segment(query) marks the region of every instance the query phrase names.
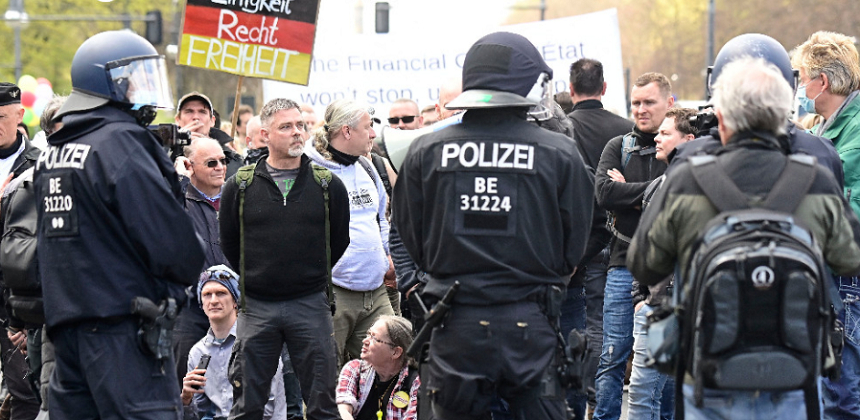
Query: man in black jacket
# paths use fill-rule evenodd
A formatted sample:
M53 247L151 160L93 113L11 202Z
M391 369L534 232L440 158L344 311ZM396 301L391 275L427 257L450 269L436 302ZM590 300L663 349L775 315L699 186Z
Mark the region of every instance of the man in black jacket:
M486 415L495 394L507 401L515 418L565 419L564 393L552 383L541 386L543 378L555 378L558 310L570 275L582 257L590 226L592 205L590 176L574 144L567 136L545 130L527 121L529 109L538 103L549 104L552 72L534 46L522 36L499 31L479 39L466 54L463 69L463 93L446 105L450 109L468 109L460 123L426 135L413 142L403 163L393 198L393 215L404 244L420 270L428 273L424 295L440 299L457 280L461 285L445 321L431 333L428 377L421 379L428 389L436 419L479 419ZM534 112L534 118L550 117L550 112Z
M235 177L229 178L224 187L219 216L223 251L232 266L244 271L242 309L238 319L237 342L233 349L230 379L234 387L234 402L231 419L260 419L268 399L271 379L275 372L285 342L300 382L308 419L339 419L335 398L337 370L332 315L325 292L328 283L326 221L324 190L315 180L311 161L303 152L303 122L299 105L289 99L272 99L261 110L262 133L268 144L269 154L256 163L252 180L242 193ZM330 264L335 265L349 245L349 204L346 190L341 180L334 176L329 184Z
M602 152L595 176L596 197L599 205L611 212L609 227L613 234L604 303L604 326L602 351L595 381L597 390L597 403L594 419L616 419L620 416L622 391L626 363L633 344L633 328L634 310L632 299L633 278L625 265L625 259L630 239L633 235L639 222L643 194L650 182L664 173L667 164L656 159L655 137L667 111L674 103L669 80L660 73L646 73L637 78L631 93L632 110L635 124L633 132L610 140ZM631 418L658 418L661 409L660 390L644 389L653 384L644 383L630 384L631 398L642 390L647 401L638 401L630 406L650 408L650 412L629 412Z
M37 159L34 181L39 220L38 254L48 334L56 348L56 364L49 391L51 419L101 418L176 419L181 415L178 389L168 335L175 308L185 301L184 287L195 283L203 265L203 254L188 215L184 212L178 178L157 137L145 127L154 119L156 107L172 108L163 60L149 42L130 31L101 32L85 41L76 53L71 65L72 93L57 114L64 126L49 137L49 147ZM133 301L142 298L162 308L143 312L134 310ZM140 330L153 340L139 340Z
M5 308L0 307L0 316L6 320L7 334L0 335L0 354L8 355L0 362L10 394L11 419L25 419L35 417L40 406L27 379L28 368L25 359L27 334L24 322L12 316L9 298L9 289L4 290L3 300ZM6 180L3 186L17 178L33 166L41 151L32 145L28 138L16 129L18 124L25 111L20 102L21 94L19 87L11 83L0 83L0 180ZM0 221L0 232L4 232L3 225L9 213L8 208L0 208L4 211ZM32 182L32 171L29 171L27 182ZM32 331L41 334L41 329L34 329ZM38 325L30 325L31 329ZM28 340L37 343L38 341Z
M581 155L586 164L593 170L597 165L605 145L610 139L629 133L633 127L633 122L604 109L601 100L608 86L604 80L602 63L596 60L584 58L573 63L570 68L570 88L573 111L567 114L574 126L577 143ZM606 228L606 211L595 204L589 239L585 254L569 286L568 295L570 300L573 295L581 295L582 291L581 285L584 284L586 323L586 332L588 339L588 348L584 378L586 382L588 402L592 412L596 404L594 381L602 346L603 334L603 302L611 234ZM563 331L567 316L564 312L568 305L563 308L562 321Z

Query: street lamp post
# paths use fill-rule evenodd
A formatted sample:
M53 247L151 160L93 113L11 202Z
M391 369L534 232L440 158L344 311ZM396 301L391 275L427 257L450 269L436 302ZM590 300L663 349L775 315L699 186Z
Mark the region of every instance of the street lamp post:
M713 65L714 55L714 45L715 41L714 37L715 15L715 0L709 0L708 13L708 33L706 57L706 72L709 67ZM705 91L705 97L707 100L709 93L709 89L706 82Z
M4 18L8 26L13 29L14 34L15 68L15 81L19 80L22 74L21 51L21 29L27 26L29 22L29 18L27 14L24 10L23 0L10 0L9 6L4 15Z

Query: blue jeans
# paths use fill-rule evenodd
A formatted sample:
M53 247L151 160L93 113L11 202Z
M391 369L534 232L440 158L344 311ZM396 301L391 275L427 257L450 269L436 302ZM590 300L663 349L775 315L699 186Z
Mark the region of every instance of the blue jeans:
M633 315L632 292L633 275L624 267L611 267L607 274L604 302L603 344L595 381L597 403L593 419L598 420L616 419L620 418L623 393L623 384L627 361L633 346Z
M628 418L652 420L660 419L665 420L670 420L674 418L674 379L668 375L659 372L652 367L644 366L647 359L646 342L647 338L646 315L654 308L646 304L636 311L634 317L634 356L629 388Z
M585 270L586 318L586 327L588 342L588 351L586 356L584 373L589 405L596 407L595 378L602 349L603 335L603 318L604 298L610 250L608 246L588 263Z
M285 395L287 410L287 420L304 419L304 411L300 383L293 367L288 349L284 346L281 355L283 366L283 371Z
M708 389L704 389L703 408L696 407L694 402L692 385L683 384L685 420L734 420L738 419L751 420L801 420L806 419L806 412L803 391L771 392L732 391Z
M586 324L586 299L584 285L579 285L581 286L568 288L566 298L562 304L560 320L560 331L566 340L571 330L576 329L583 333L585 332ZM584 416L587 400L586 394L580 390L571 389L567 391L567 400L568 406L574 411L574 419L582 419Z
M860 419L860 374L860 277L835 277L836 283L839 288L839 294L843 302L844 311L838 315L844 326L844 345L842 357L841 378L836 383L824 378L822 390L824 405L824 419Z

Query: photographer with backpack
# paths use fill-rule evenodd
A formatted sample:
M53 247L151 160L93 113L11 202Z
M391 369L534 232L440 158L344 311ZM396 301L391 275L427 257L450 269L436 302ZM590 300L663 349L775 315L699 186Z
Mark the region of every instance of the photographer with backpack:
M860 273L860 223L850 210L833 175L807 155L785 155L777 138L785 133L785 121L792 103L792 90L777 67L761 59L743 58L726 65L715 85L713 102L724 147L713 156L694 157L673 170L646 210L628 251L627 266L642 284L656 284L679 267L676 286L681 298L674 311L681 326L675 371L684 396L675 402L688 418L705 419L741 418L796 419L821 417L816 383L835 356L829 340L833 325L828 289L830 276L824 264L838 274Z

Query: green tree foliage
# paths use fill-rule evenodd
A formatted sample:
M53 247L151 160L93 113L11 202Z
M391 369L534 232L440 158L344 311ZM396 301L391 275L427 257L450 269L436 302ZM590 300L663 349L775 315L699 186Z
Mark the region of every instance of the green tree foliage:
M163 17L163 43L156 46L159 53L164 54L166 45L175 43L177 24L185 5L185 1L167 0L115 0L107 4L96 0L24 0L24 9L33 20L21 32L21 52L22 74L49 78L56 94L67 94L71 92L70 66L76 50L87 38L102 31L122 29L127 25L120 21L38 21L38 16L107 16L113 18L126 14L132 16L144 16L148 11L159 10ZM210 96L216 108L226 114L225 104L236 92L237 76L219 72L182 66L177 78L175 58L167 56L167 60L173 94L175 99L190 91L197 90ZM0 81L15 81L13 30L6 24L0 25ZM259 103L262 99L260 80L245 79L243 86L243 95L256 95ZM142 36L145 32L145 22L132 20L129 27ZM0 0L0 13L5 12L9 4L9 0ZM223 115L227 121L230 116ZM260 109L260 103L255 108Z
M39 16L105 16L116 17L122 14L135 15L143 15L149 10L161 10L169 19L172 15L172 0L152 0L145 2L122 0L106 3L93 0L24 0L25 10L33 19L28 26L21 31L21 52L22 72L37 77L47 77L52 83L56 93L68 93L71 89L71 84L69 70L74 53L83 41L96 33L125 27L123 22L76 21L38 21ZM14 53L13 30L4 24L0 26L0 36L4 41L0 46L0 79L10 81L14 79ZM130 27L138 33L144 33L144 22L131 22ZM8 0L1 0L0 10L5 11L8 7ZM166 21L165 28L169 28Z
M624 67L629 68L632 79L650 70L673 76L673 89L680 99L703 99L706 61L708 0L601 0L547 0L546 19L572 16L616 7L618 11ZM753 32L766 34L778 40L789 50L803 42L815 31L826 30L856 36L860 35L860 1L820 0L811 2L798 0L716 0L714 55L725 42L738 35ZM538 11L517 10L511 13L510 23L533 21L539 18ZM525 0L518 5L536 5L538 0Z

